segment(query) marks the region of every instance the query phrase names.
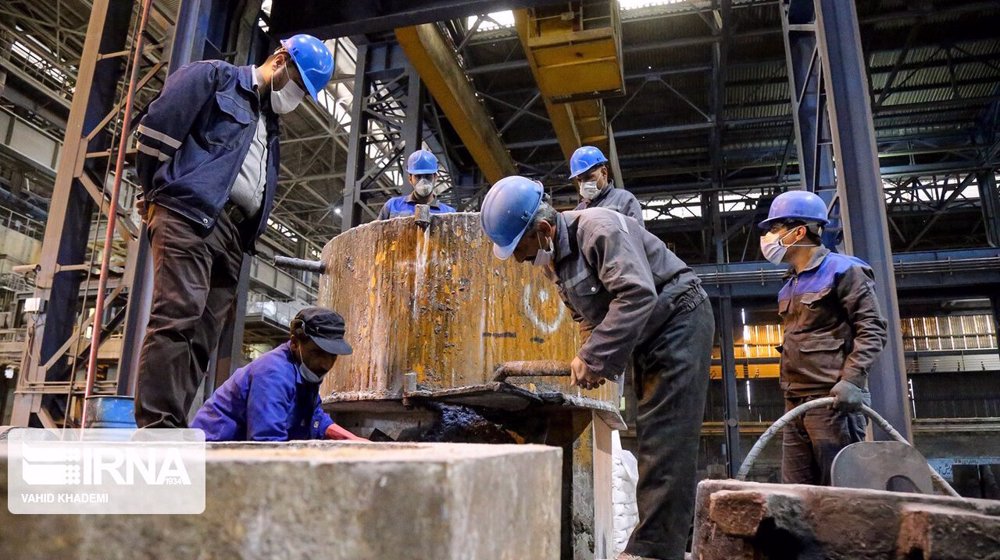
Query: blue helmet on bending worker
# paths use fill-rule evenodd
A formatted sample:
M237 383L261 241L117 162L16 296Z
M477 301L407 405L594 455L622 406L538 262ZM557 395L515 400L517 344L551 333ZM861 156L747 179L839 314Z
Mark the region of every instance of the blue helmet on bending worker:
M505 260L511 256L521 239L530 227L532 219L543 201L544 191L542 183L520 176L508 176L495 183L486 196L481 207L480 221L484 231L494 244L494 253L496 257Z

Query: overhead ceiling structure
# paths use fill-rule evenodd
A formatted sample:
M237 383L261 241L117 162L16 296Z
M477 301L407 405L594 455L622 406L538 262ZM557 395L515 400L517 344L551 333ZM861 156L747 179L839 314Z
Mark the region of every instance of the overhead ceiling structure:
M691 262L707 261L711 242L710 205L719 206L728 260L759 260L750 224L764 202L779 191L801 184L781 18L782 0L731 0L724 24L718 0L618 0L622 92L603 91L599 102L617 160L616 180L641 198L651 227ZM289 240L318 247L340 231L356 45L396 40L393 29L429 22L452 50L457 67L484 114L474 118L478 130L496 130L496 137L470 142L458 131L474 117L449 115L432 93L421 107L428 133L447 170L471 183L444 195L445 200L475 209L494 172L486 174L474 152L491 143L493 153L506 152L516 171L543 181L556 201L567 206L575 201L575 189L567 179L567 131L582 128L559 120L573 104L546 91L536 52L517 29L515 14L498 8L570 13L572 4L564 1L458 2L447 1L330 3L320 0L286 1L264 2L263 24L275 38L303 29L335 41L338 70L321 107L309 104L284 118L283 168L274 222ZM1000 153L997 122L1000 103L1000 4L982 0L928 1L884 0L856 2L890 222L894 250L985 245L991 230L980 209L994 202L987 196ZM0 6L0 41L7 86L2 107L59 138L89 5L85 0L58 0L54 7L24 0L12 0ZM379 184L383 198L402 192L398 158ZM31 35L38 60L30 63L10 48L13 37ZM159 28L167 32L176 2L156 2ZM368 166L391 165L377 151L369 155ZM578 141L600 143L600 138L585 132ZM4 170L16 166L5 149ZM596 72L581 69L579 82ZM38 174L20 162L21 172Z

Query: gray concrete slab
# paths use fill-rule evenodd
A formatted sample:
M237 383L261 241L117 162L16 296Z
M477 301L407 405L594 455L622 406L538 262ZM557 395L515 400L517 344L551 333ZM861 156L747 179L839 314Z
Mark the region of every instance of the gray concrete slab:
M551 559L559 558L560 523L561 449L534 445L417 444L360 444L325 442L305 442L286 444L240 443L211 445L207 453L207 505L203 515L89 516L14 516L7 511L7 447L0 444L0 497L6 502L0 513L0 558L39 559L66 558L131 559L181 558L230 559L392 559L396 560Z

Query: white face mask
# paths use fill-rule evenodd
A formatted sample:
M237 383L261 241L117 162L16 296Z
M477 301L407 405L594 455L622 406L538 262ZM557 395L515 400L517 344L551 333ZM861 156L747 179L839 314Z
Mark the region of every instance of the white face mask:
M554 247L552 239L547 239L548 243L548 249L539 249L534 259L533 264L535 266L542 267L546 267L550 266L554 259ZM542 244L540 240L539 244L541 248Z
M280 90L276 90L272 87L270 94L270 98L272 110L278 114L285 114L289 113L295 109L303 99L305 93L289 76L286 83ZM288 76L287 65L281 70ZM272 85L274 79L272 76Z
M307 382L315 384L319 384L326 373L318 374L306 366L302 357L301 348L299 352L300 361L297 368L301 377Z
M794 229L787 232L784 236L779 236L778 232L770 232L761 237L760 242L760 246L763 254L766 259L774 264L781 264L789 246L783 244L783 239L795 231Z
M432 193L433 189L433 182L430 180L425 178L419 180L414 186L414 191L418 196L422 198L426 197Z
M598 196L601 190L598 186L597 181L589 181L580 183L579 188L579 192L581 197L586 200L592 200Z

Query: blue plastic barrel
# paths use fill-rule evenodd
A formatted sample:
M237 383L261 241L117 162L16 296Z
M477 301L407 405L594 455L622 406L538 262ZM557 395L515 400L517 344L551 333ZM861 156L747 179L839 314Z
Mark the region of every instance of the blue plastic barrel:
M122 396L96 396L86 399L87 415L87 428L124 429L136 430L137 426L134 417L134 402L132 397Z

